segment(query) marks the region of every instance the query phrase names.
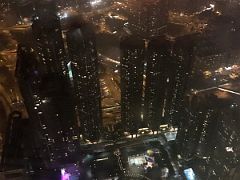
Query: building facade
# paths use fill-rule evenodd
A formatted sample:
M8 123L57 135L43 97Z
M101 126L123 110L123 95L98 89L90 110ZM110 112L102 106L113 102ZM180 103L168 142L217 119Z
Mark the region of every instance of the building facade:
M126 127L125 130L132 133L136 133L141 124L143 120L142 117L143 113L142 109L143 99L143 76L144 72L145 44L144 40L138 38L134 36L130 36L132 37L127 37L122 40L120 45L121 53L121 63L120 67L121 79L121 118L124 126Z
M96 141L100 140L102 125L101 98L99 76L99 64L98 57L96 49L95 35L93 31L91 26L87 24L83 24L69 30L67 34L67 40L69 56L71 61L69 65L72 71L72 78L71 80L74 87L74 91L76 96L76 107L77 115L79 119L80 123L80 130L83 138L92 141Z

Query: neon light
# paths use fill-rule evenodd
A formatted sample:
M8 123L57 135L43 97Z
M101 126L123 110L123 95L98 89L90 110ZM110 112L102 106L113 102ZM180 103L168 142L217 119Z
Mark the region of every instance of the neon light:
M70 180L70 178L71 174L70 174L65 171L65 169L61 169L61 180Z
M73 81L73 74L71 64L71 63L70 61L67 65L69 76L70 80Z

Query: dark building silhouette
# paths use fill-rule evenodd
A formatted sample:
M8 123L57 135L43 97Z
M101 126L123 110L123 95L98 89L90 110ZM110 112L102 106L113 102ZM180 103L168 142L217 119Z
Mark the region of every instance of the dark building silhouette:
M9 171L17 169L24 169L27 171L31 171L37 168L43 167L43 165L40 157L36 150L37 150L36 142L35 140L33 128L30 123L29 119L22 118L22 113L18 111L13 111L13 112L9 114L9 117L7 127L5 131L5 135L4 142L2 157L1 166L4 171ZM19 175L21 174L16 174Z
M5 133L4 145L1 164L2 170L7 171L6 177L23 176L25 171L29 172L33 172L44 168L42 157L40 152L39 154L39 141L36 141L36 134L33 125L29 119L22 118L21 112L14 111L9 115L8 124ZM19 171L14 171L19 168Z
M6 130L4 142L2 155L1 164L4 170L7 170L19 168L23 168L24 166L24 157L23 140L24 136L23 132L24 126L24 121L22 118L21 113L16 111L17 112L12 112L9 116L7 128Z
M75 114L73 96L71 90L70 82L67 75L67 63L61 32L59 19L56 17L54 9L55 7L52 1L46 4L45 1L39 3L36 9L37 14L34 18L32 27L33 31L33 36L35 40L31 45L19 45L18 49L16 74L20 87L21 92L35 132L34 133L38 145L36 154L38 153L46 168L57 167L63 164L77 161L75 156L79 149L79 135L77 121Z
M17 54L17 61L15 74L18 82L19 86L24 102L27 111L29 115L30 121L29 129L31 133L28 135L32 137L31 142L32 149L28 148L30 159L33 159L30 165L29 169L39 170L39 169L44 167L43 162L49 162L49 153L47 150L47 139L43 138L40 125L44 118L40 116L41 112L36 105L41 101L39 94L39 87L41 79L41 75L39 69L39 65L38 61L39 61L33 48L32 49L30 44L27 45L19 44Z
M52 157L50 157L50 160L59 159L63 163L68 160L73 161L74 155L78 152L79 142L79 134L76 117L75 115L73 99L70 87L67 79L57 74L47 74L42 77L40 86L39 87L39 97L41 101L35 105L39 104L39 110L38 114L42 119L41 124L41 129L47 141L47 144L51 147Z
M158 37L151 40L148 45L148 52L146 78L145 96L144 103L144 118L150 128L157 129L161 123L162 124L169 123L164 118L169 111L171 102L173 87L173 83L175 76L174 72L175 70L175 64L171 56L171 42L162 36L163 37Z
M188 158L189 158L197 154L202 157L208 155L205 153L210 153L209 148L212 148L213 142L209 143L208 138L210 134L214 135L214 129L215 131L218 124L219 123L215 122L216 118L216 111L212 105L208 100L213 100L211 99L215 97L209 96L194 95L189 99L190 103L188 109L190 115L186 116L187 120L182 126L180 126L177 138L178 145L179 147L179 151L178 151L183 157Z
M240 157L239 144L239 112L239 97L235 97L227 96L221 96L222 91L216 90L199 93L190 97L190 105L188 108L190 115L189 122L184 124L184 127L180 127L177 139L178 149L178 153L181 154L184 159L189 159L196 173L200 174L202 179L228 178L232 171L238 166Z
M56 8L55 1L50 1L44 0L36 2L36 12L33 18L32 29L33 37L35 41L35 45L36 49L38 55L41 60L41 64L43 64L43 68L42 70L46 73L57 73L67 75L67 61L62 34L59 17L56 14Z
M102 126L101 98L100 89L99 76L98 72L99 68L99 64L98 59L96 48L95 35L91 26L87 24L83 24L81 25L77 25L73 27L68 31L67 36L67 41L69 54L71 62L68 67L71 69L72 74L71 81L73 85L76 96L76 101L77 113L79 118L80 124L80 129L81 133L85 139L92 141L98 141L100 138Z
M143 93L143 82L144 64L145 46L145 41L134 36L124 38L121 42L120 46L121 52L121 65L120 69L121 77L121 116L122 122L128 132L136 133L142 121L142 115Z
M169 110L169 115L168 120L171 124L175 126L175 125L179 126L184 120L185 111L184 109L185 105L184 98L186 94L186 90L189 88L188 83L191 73L193 64L195 57L195 41L198 37L198 34L189 34L191 35L187 35L179 37L175 39L175 43L173 44L172 55L173 60L175 64L175 69L172 68L172 72L173 70L175 74L174 76L174 80L172 86L172 95L171 106Z
M191 35L177 38L172 42L163 36L154 38L151 39L148 46L148 57L146 77L145 104L145 121L148 122L149 127L156 129L162 124L169 124L174 126L178 126L183 120L184 115L184 101L185 93L187 89L187 83L190 76L192 65L194 59L193 48L194 48L193 39L195 35Z
M23 20L24 17L31 17L34 11L33 5L33 1L29 0L19 0L21 1L15 0L11 0L13 1L7 1L9 2L9 6L14 10L17 15L19 19L19 20Z

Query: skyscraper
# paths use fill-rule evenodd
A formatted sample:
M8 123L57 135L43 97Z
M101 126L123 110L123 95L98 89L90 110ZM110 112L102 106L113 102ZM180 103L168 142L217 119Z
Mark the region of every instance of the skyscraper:
M79 134L76 116L75 114L72 94L70 86L67 79L63 76L59 76L58 74L51 73L53 74L48 74L41 77L41 82L39 85L39 98L42 100L38 103L39 105L39 110L38 114L44 119L41 123L41 127L47 140L50 147L52 146L53 158L57 160L58 159L64 163L65 159L69 160L74 162L74 155L78 152L79 142Z
M67 63L59 20L55 14L55 6L53 1L40 1L36 7L36 14L33 19L32 29L34 41L28 45L19 45L18 52L18 58L16 72L23 98L35 131L36 140L39 144L38 150L41 157L47 167L57 167L63 164L77 161L75 156L79 149L79 133L74 108L73 98L69 79L67 75Z
M144 118L148 125L152 129L158 129L159 125L167 123L168 122L164 118L169 110L169 106L171 101L172 95L172 82L174 79L174 75L175 65L171 56L171 42L162 36L155 38L151 39L148 45L148 52L146 78L145 96L144 103Z
M82 25L72 27L67 34L67 38L68 50L71 62L70 62L69 66L72 72L72 80L76 97L77 113L79 118L80 124L80 129L81 133L85 139L92 141L97 141L100 139L102 124L101 99L99 78L98 69L99 65L97 53L96 48L95 35L91 26L87 24L80 24Z
M24 100L24 103L31 119L37 119L38 117L37 113L34 109L35 104L37 100L37 96L33 96L38 93L38 87L41 79L40 70L39 71L40 66L38 62L39 61L33 48L31 48L31 44L18 44L17 57L17 61L16 66L15 75L18 81L19 87ZM33 121L34 124L37 124L37 121Z
M145 104L145 120L151 128L158 128L159 125L166 123L174 126L178 125L183 120L182 118L184 111L184 99L187 86L188 79L190 75L192 62L193 62L193 40L192 40L195 35L191 35L187 36L183 36L176 39L172 42L163 36L154 38L151 39L148 46L148 57L146 77Z
M73 157L78 150L78 131L77 124L74 112L74 108L69 90L67 79L60 75L53 73L43 74L41 68L39 61L41 60L36 54L33 48L25 45L19 45L18 52L18 57L16 74L20 87L21 92L31 120L31 126L34 130L34 134L36 142L32 142L37 144L36 151L47 166L55 165L60 162L65 163L69 160L71 161Z
M132 36L130 37L126 37L122 40L120 45L121 53L121 65L120 69L121 77L121 118L124 126L126 127L125 130L132 133L136 133L139 127L142 120L142 115L143 93L143 80L144 66L145 44L144 40L137 38L139 37Z
M40 58L43 65L43 69L42 70L46 73L57 73L67 75L67 61L62 34L59 17L57 17L56 12L56 8L55 1L50 1L44 0L36 2L36 13L33 19L32 27L33 37L36 43L35 45L37 53Z
M27 111L29 115L30 120L30 124L29 126L32 131L32 133L28 135L33 137L31 143L33 153L31 158L33 160L30 166L34 171L46 167L42 164L48 164L50 160L49 161L50 152L48 151L47 140L44 136L42 130L41 124L44 118L40 116L41 112L38 108L39 104L41 101L39 94L39 86L41 79L40 71L39 68L40 68L36 54L33 48L31 48L31 44L20 44L18 45L16 70L15 73L24 102ZM27 150L31 153L31 149Z
M198 34L196 33L197 34L192 34L179 37L175 39L175 43L173 44L172 55L173 60L175 64L175 67L171 67L174 72L174 79L172 85L171 94L172 98L171 102L171 106L169 110L169 116L168 118L170 123L175 126L182 122L184 119L184 111L185 113L184 106L185 108L184 99L188 85L188 81L190 77L195 56L194 54L195 42L196 38L198 38Z
M211 97L213 96L205 96L198 94L199 95L194 95L189 97L189 101L190 101L188 108L187 106L189 116L185 116L186 120L179 128L178 135L177 134L178 151L184 158L188 158L192 157L197 154L202 157L207 156L207 154L212 147L213 143L208 142L209 138L208 138L210 134L214 134L217 126L217 122L215 122L216 118L216 112L213 108L210 102L207 101L214 99Z

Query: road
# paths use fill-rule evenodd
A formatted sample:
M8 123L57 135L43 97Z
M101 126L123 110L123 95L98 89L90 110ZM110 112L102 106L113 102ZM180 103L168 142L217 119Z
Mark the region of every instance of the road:
M118 73L115 72L116 68L116 64L120 64L116 61L101 54L99 54L99 56L101 67L100 81L101 85L102 98L103 118L104 125L109 128L112 129L114 124L115 124L120 121L121 116L120 109L121 93L119 85L120 78Z
M192 94L197 94L213 90L218 90L230 93L234 95L240 95L240 88L236 89L234 89L234 83L228 83L230 82L226 83L220 85L207 88L193 91ZM239 82L236 82L236 84L239 84Z

